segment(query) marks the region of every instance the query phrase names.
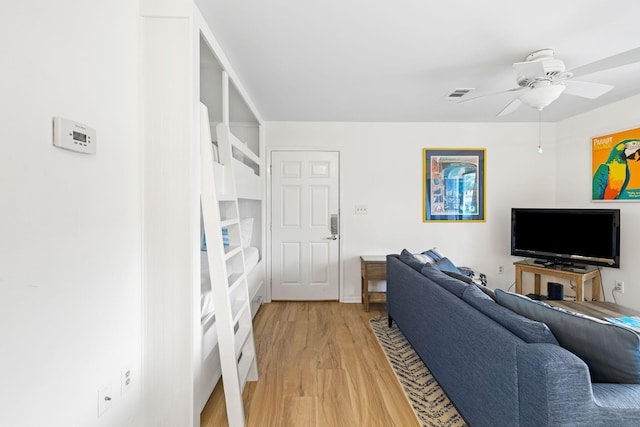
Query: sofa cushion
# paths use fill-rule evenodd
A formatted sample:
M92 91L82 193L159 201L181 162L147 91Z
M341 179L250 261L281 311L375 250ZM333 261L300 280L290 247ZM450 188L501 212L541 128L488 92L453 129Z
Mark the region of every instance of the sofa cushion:
M547 305L522 296L498 289L495 293L499 303L515 312L527 317L547 324L557 339L560 345L578 356L588 365L593 382L618 383L640 383L640 336L633 331L601 320L560 309L554 308Z
M470 285L466 283L454 278L449 276L432 265L430 264L425 264L421 270L422 274L450 292L459 297L462 297L463 291Z
M544 343L559 344L548 326L541 322L535 321L514 312L498 304L476 286L472 285L465 290L462 296L463 300L493 320L498 323L523 340L528 343Z
M450 271L442 270L441 271L449 276L462 281L468 284L469 284L473 283L473 279L467 275L454 272Z
M482 292L488 296L495 302L497 302L497 297L496 299L495 291L487 286L486 286L473 282Z

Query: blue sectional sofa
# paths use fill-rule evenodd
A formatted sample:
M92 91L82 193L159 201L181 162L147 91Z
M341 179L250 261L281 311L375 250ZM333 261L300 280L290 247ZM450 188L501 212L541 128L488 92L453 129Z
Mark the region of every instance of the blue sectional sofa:
M430 264L417 265L403 261L399 255L387 255L387 307L390 325L394 322L415 349L464 418L472 427L521 426L640 426L640 384L594 383L589 368L583 360L559 344L555 336L546 324L527 318L497 303L482 286L455 278Z

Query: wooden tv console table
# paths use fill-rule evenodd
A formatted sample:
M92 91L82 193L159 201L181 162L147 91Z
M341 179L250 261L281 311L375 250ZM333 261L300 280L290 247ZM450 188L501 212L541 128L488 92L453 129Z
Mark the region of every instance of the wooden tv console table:
M597 267L589 266L580 271L542 266L533 264L523 261L514 262L515 267L516 285L516 293L522 294L522 275L526 272L534 274L534 293L540 296L541 292L540 285L541 281L540 276L543 275L572 280L576 282L576 301L584 301L584 282L588 280L592 280L592 300L597 301L601 301L601 286L599 269Z

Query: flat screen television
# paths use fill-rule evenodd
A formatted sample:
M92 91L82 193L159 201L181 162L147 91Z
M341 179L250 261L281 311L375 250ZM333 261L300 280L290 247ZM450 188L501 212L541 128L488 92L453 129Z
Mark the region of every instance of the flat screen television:
M616 268L620 268L620 209L521 208L511 208L511 255L535 258L549 264L565 264L577 267L588 265L596 265Z

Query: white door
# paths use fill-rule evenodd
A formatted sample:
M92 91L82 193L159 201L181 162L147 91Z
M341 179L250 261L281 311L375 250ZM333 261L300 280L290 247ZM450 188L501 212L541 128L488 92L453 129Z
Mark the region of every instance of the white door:
M335 300L339 299L339 163L339 152L293 151L273 151L271 154L272 176L271 192L272 202L272 300Z

